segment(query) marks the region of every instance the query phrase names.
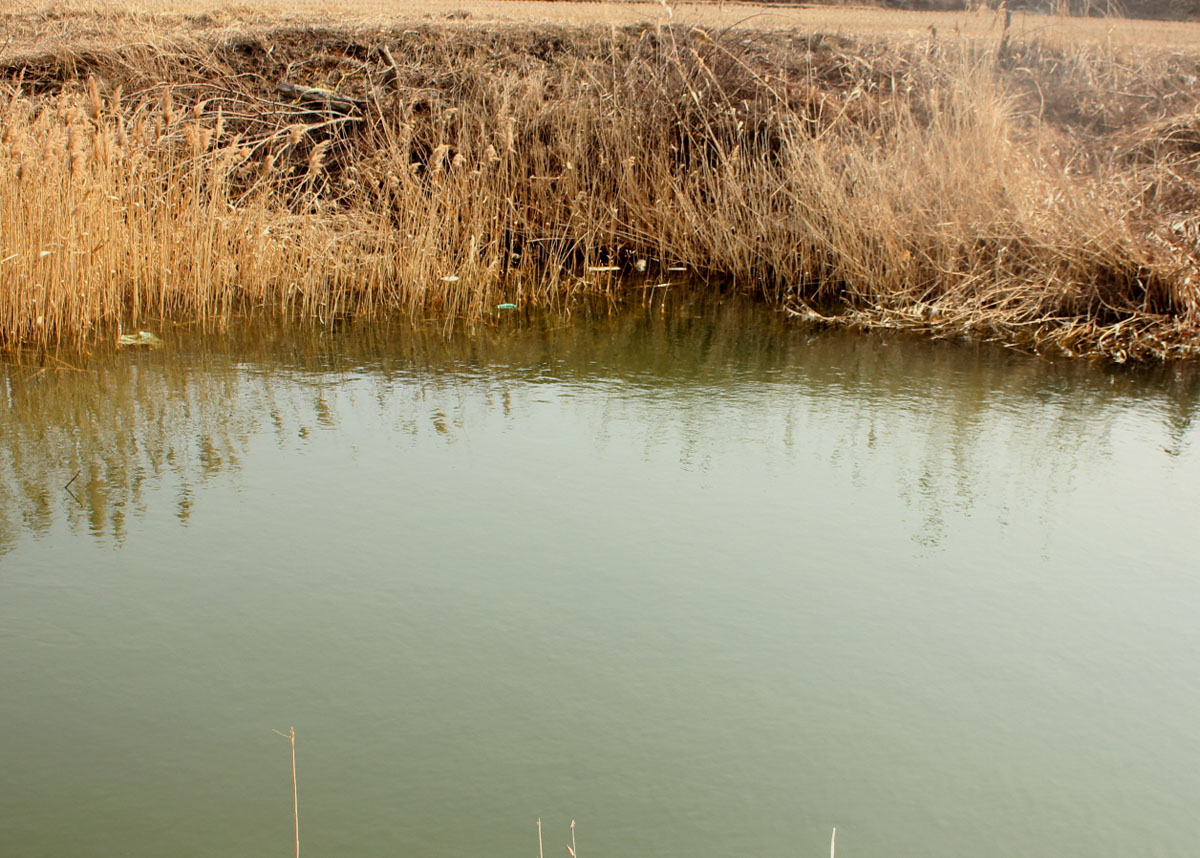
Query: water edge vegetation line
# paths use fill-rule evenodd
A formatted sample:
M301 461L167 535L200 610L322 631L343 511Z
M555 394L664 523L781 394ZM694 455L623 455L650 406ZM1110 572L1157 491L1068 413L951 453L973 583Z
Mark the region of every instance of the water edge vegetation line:
M990 339L1035 350L1125 360L1196 356L1200 347L1200 54L1022 39L867 38L651 24L621 27L508 26L280 27L157 37L143 18L138 36L118 45L64 47L0 61L0 348L71 349L161 319L212 324L237 313L321 318L435 313L449 322L479 323L499 303L564 307L583 292L614 293L684 264L698 289L733 284L815 323L884 326Z

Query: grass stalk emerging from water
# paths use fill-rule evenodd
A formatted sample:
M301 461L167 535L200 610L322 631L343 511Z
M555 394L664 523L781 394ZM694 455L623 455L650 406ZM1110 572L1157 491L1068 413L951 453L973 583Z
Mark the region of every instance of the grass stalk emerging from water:
M259 312L322 319L398 312L480 323L497 303L562 305L582 292L608 292L683 264L704 284L733 283L810 320L973 335L1037 349L1141 359L1196 354L1200 327L1200 105L1197 57L1161 52L1009 40L865 39L651 25L621 28L285 29L64 49L56 54L3 58L0 88L0 347L82 347L97 336L163 319L214 324L230 315Z
M294 815L295 857L299 858L300 854L299 826L298 821L298 789L296 771L295 744L295 733L294 728L289 728L289 734L284 734L279 731L272 731L289 740L291 751L291 758L293 785Z

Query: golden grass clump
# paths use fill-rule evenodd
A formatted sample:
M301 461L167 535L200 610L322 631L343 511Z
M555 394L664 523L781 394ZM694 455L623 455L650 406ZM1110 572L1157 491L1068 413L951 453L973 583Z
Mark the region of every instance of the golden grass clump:
M689 268L695 285L733 283L813 321L901 327L1123 359L1195 355L1200 321L1200 113L1195 56L1099 47L1062 48L1035 41L856 40L795 33L644 25L623 28L281 29L162 45L10 57L4 70L0 178L0 346L80 347L102 330L136 327L151 319L210 321L256 311L321 318L396 312L478 321L498 302L555 304L584 291L613 291L643 275L665 282Z

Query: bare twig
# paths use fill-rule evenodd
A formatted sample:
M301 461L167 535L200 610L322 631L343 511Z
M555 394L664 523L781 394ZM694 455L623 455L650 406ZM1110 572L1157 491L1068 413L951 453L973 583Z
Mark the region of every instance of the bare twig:
M296 771L295 748L295 733L294 728L289 728L288 734L284 734L276 729L272 731L290 741L291 750L293 785L294 814L295 848L295 857L299 858L300 854L300 849L298 815L298 793Z

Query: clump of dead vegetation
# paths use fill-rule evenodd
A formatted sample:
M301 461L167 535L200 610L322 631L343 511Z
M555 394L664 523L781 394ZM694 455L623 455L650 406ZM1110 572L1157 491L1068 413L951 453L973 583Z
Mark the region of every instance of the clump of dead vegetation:
M1200 346L1200 115L1196 57L1095 47L1065 49L1034 41L872 41L796 34L643 26L624 28L336 30L303 28L6 58L0 103L0 347L81 345L101 330L138 326L150 317L207 320L256 311L321 317L403 312L478 321L497 303L560 303L583 291L618 291L631 283L677 283L685 266L696 289L718 282L754 291L797 315L821 323L903 327L1121 360L1193 355Z

